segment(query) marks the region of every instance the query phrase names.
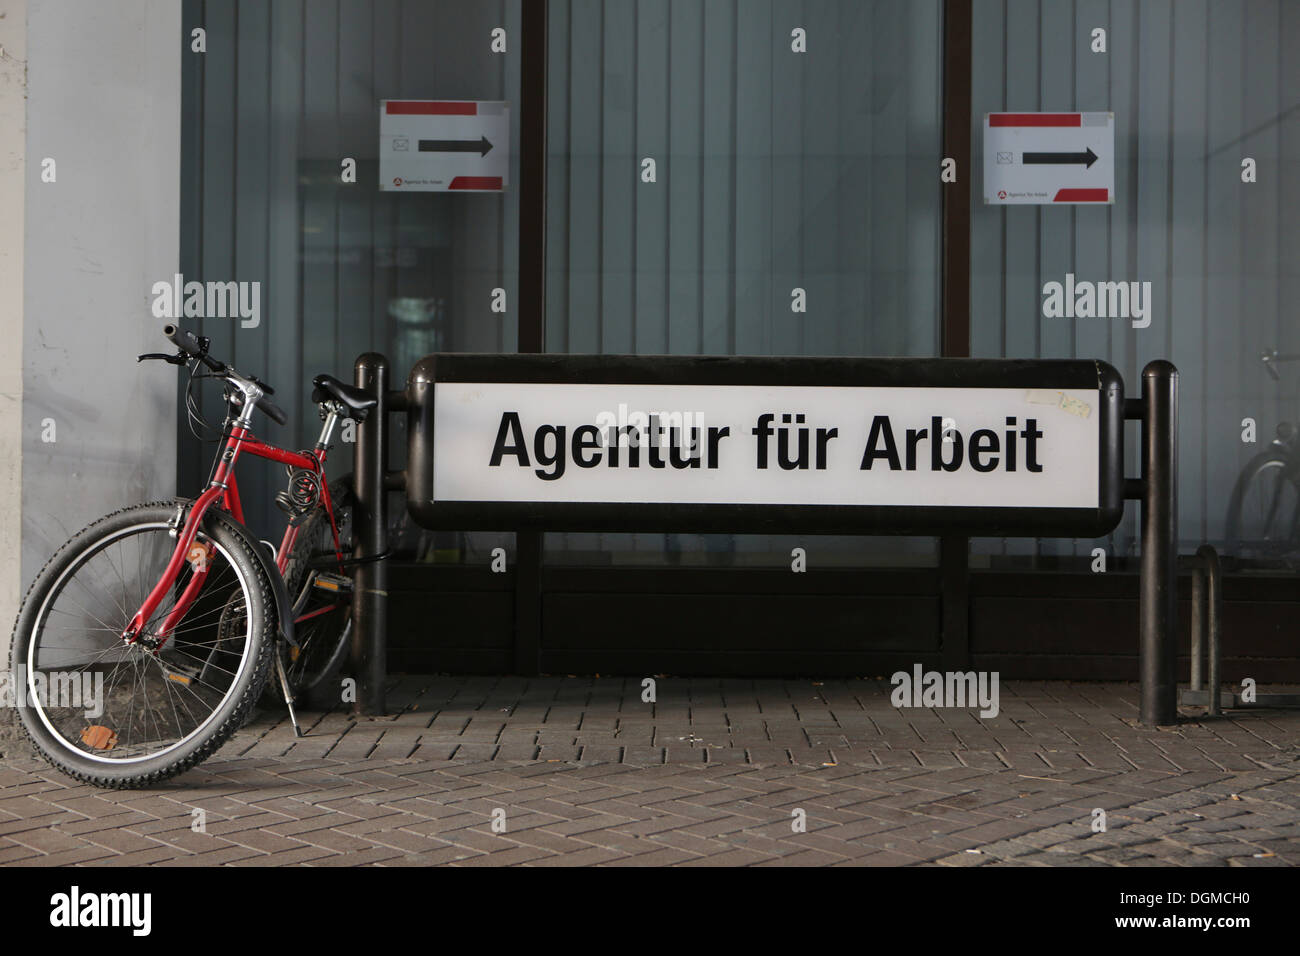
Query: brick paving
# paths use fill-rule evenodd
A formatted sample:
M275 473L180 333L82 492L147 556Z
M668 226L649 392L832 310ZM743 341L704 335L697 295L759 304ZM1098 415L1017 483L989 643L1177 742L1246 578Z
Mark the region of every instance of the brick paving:
M999 716L982 720L973 709L894 709L886 681L758 681L661 678L655 704L642 703L639 679L401 677L390 688L391 717L355 720L343 712L306 714L309 736L296 741L282 713L265 710L208 763L153 791L108 792L80 785L13 749L0 762L0 865L601 865L1282 866L1300 864L1300 712L1254 711L1204 721L1189 713L1176 728L1138 728L1135 684L1004 682ZM202 810L204 833L191 826ZM1093 832L1102 811L1106 829Z

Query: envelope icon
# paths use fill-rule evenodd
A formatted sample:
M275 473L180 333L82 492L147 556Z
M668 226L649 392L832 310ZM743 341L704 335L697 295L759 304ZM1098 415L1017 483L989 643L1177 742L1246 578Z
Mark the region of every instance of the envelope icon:
M1013 164L1013 153L1009 151L998 151L996 155L996 160L997 164Z

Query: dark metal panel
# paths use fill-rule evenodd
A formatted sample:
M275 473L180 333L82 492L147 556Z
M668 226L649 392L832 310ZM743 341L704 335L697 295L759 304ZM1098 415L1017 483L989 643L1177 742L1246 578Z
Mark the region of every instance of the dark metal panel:
M233 249L232 272L227 276L205 276L209 279L229 279L245 282L260 282L259 327L244 328L241 319L214 320L229 325L234 332L231 352L218 354L246 373L264 377L297 400L297 387L273 373L273 358L268 351L269 329L278 322L291 322L291 317L271 314L267 307L269 287L268 263L271 207L268 200L274 174L268 162L274 132L271 111L271 10L270 6L241 0L238 9L234 42L237 66L234 125L238 130L238 147L235 154L231 245ZM269 535L277 531L284 516L272 505L272 495L284 478L281 471L246 468L240 476L245 519L250 528ZM267 434L284 440L284 434L274 435L268 422Z
M376 191L370 171L376 125L375 56L375 10L368 0L340 0L338 12L339 34L338 54L339 64L337 113L341 154L332 161L335 175L344 156L356 159L358 164L357 182L340 185L338 190L337 231L334 241L338 312L337 341L328 365L306 368L306 377L345 368L348 359L374 348L385 348L387 343L373 339L372 310L375 299L373 218Z
M463 650L513 652L513 597L507 593L475 591L436 590L407 591L392 589L390 593L389 624L390 640L388 646L390 659L397 652L428 647L441 652Z
M519 280L518 310L519 320L518 351L528 353L543 352L545 339L547 204L547 90L548 0L529 0L523 4L522 36L520 40L522 85L520 111Z
M941 643L945 670L955 671L967 669L970 655L970 620L972 612L970 601L969 537L946 535L940 538L939 561L942 616L941 631Z
M803 108L790 117L774 117L772 60L774 43L785 41L773 35L773 0L747 0L737 4L734 44L734 113L732 118L734 158L730 172L732 240L731 252L731 347L726 351L753 354L795 354L798 350L798 332L794 321L783 320L773 307L773 294L789 299L789 289L774 289L772 272L779 259L774 250L773 213L770 203L763 201L774 168L772 155L789 149L794 165L811 147L797 117L806 114ZM786 184L800 201L800 216L811 216L811 197L793 184L803 177L801 171ZM791 125L786 147L777 146L781 125ZM793 284L808 285L812 295L817 291L806 275ZM792 250L780 259L797 259L798 253ZM828 49L822 55L833 56Z
M446 649L430 643L417 647L394 648L390 654L390 664L394 673L421 674L439 674L443 673L497 675L511 673L511 658L509 650L452 648Z
M937 592L938 576L934 569L863 569L829 568L806 574L793 574L789 571L766 568L635 568L547 567L543 573L542 586L545 593L582 592L595 594L614 593L627 596L672 593L681 594L784 595L889 595L909 597L931 597Z
M521 117L519 227L519 352L540 353L545 347L547 216L547 143L549 4L546 0L533 0L524 4L521 45ZM538 531L524 529L516 533L513 672L530 675L537 672L541 625L542 534ZM426 390L419 396L429 407L418 414L431 413L432 394ZM416 467L432 467L431 459ZM412 434L417 423L411 418ZM417 460L408 453L410 463Z
M932 652L937 649L939 602L935 597L840 594L836 595L753 594L661 594L639 600L636 606L653 607L653 613L628 614L628 596L615 593L557 593L544 596L543 654L582 651L592 654L594 669L602 670L598 662L606 652L655 649L666 654L728 653L785 653L794 656L808 649L868 655L885 652Z
M181 140L181 163L179 267L183 275L201 274L204 236L202 174L205 137L204 86L206 55L190 53L191 31L203 25L204 0L184 0L182 12L182 37L177 41L183 43L181 105L183 121ZM204 477L206 464L193 452L189 421L185 415L177 415L177 466L178 488L182 490L198 488ZM178 386L178 408L183 410L185 385L183 378Z
M972 151L971 117L972 13L971 0L944 0L944 23L943 156L956 160L957 182L944 183L942 195L943 238L942 245L942 356L963 357L970 355L970 271Z
M599 674L698 676L716 677L720 675L751 678L800 678L877 677L901 670L910 671L917 663L927 670L940 667L938 652L883 652L866 655L860 652L784 651L763 653L750 650L730 652L725 651L677 652L635 649L601 652ZM540 671L545 674L565 674L591 672L592 655L585 651L543 651Z
M973 29L971 0L945 0L943 26L943 156L956 162L956 181L942 184L942 218L941 273L942 279L941 354L946 357L970 356L971 328L971 183L974 173L972 162L972 57ZM939 542L942 596L942 644L945 669L965 669L970 655L969 538L946 533Z

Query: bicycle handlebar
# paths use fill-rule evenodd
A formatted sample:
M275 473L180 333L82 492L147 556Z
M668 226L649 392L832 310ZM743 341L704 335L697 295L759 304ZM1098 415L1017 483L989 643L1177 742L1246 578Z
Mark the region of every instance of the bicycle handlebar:
M288 416L279 406L264 397L257 401L256 407L263 411L268 417L281 426L286 425L288 421Z
M233 370L223 363L209 356L199 338L191 332L169 324L163 327L163 335L183 352L200 361L212 371L218 374ZM256 407L279 425L286 425L289 417L283 410L264 396L256 401ZM258 382L257 384L269 393L273 391L270 387Z

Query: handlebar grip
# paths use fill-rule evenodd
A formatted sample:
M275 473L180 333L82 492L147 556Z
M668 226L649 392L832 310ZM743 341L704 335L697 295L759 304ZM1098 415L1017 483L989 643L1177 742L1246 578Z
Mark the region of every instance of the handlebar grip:
M192 357L201 361L213 372L220 373L227 370L227 365L208 356L196 336L191 332L171 324L163 326L163 335L184 352ZM256 402L256 407L279 425L286 425L289 417L281 408L264 396ZM263 383L257 383L267 393L273 392L271 388Z
M225 369L225 365L205 354L201 347L197 337L193 333L174 325L168 324L163 327L163 335L180 349L192 357L200 360L210 369L215 372L220 372Z
M281 426L287 424L288 415L277 405L264 397L257 401L256 407L265 413L268 417Z

